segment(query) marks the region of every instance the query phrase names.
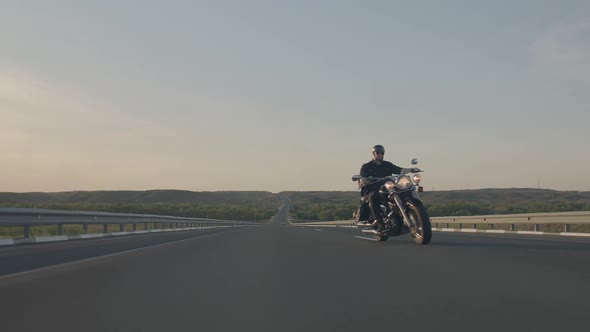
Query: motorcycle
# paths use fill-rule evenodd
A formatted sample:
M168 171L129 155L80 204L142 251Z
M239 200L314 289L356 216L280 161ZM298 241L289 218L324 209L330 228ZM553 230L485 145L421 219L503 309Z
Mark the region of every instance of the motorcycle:
M369 202L368 195L361 196L361 206L355 213L355 219L359 228L361 228L363 233L372 235L378 241L386 241L392 236L399 236L409 233L418 245L425 245L431 242L432 232L430 218L418 193L423 192L423 188L420 184L422 177L420 173L423 171L415 167L418 162L416 158L411 161L412 167L411 177L408 173L388 176L384 178L367 178L365 183L361 184L360 181L362 177L359 175L352 176L352 180L358 182L361 190L367 186L380 185L379 189L380 207L382 210L384 224L380 228L375 218L370 218L366 223L358 222L361 215L361 207ZM364 208L368 208L367 204Z

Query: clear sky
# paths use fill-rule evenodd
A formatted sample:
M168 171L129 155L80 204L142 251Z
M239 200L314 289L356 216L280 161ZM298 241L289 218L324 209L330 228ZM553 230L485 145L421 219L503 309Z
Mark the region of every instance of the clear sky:
M0 0L0 191L50 191L116 189L263 190L355 190L355 185L350 179L370 157L370 148L377 143L386 146L386 159L406 168L411 158L418 157L427 190L503 187L538 187L566 190L590 190L590 1L318 1L50 1Z

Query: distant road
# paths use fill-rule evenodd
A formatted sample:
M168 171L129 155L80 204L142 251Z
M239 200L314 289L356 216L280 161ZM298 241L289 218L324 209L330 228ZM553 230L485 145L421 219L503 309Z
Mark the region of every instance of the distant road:
M380 243L366 239L355 229L318 228L281 225L288 213L286 205L270 225L222 230L183 232L179 234L159 234L149 238L129 237L111 242L93 240L68 243L0 248L0 314L0 325L7 331L380 331L558 331L570 329L585 330L590 326L590 239L569 238L565 239L509 235L451 234L435 233L431 245L418 246L407 236ZM11 276L6 274L108 253L139 248L146 245L158 246L72 263Z

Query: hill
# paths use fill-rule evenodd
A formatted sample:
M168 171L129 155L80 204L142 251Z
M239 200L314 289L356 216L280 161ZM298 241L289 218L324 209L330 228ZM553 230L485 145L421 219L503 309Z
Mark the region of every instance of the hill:
M495 214L572 211L590 210L590 192L560 191L544 189L518 188L509 189L485 189L423 192L421 196L431 216L438 216ZM350 219L353 211L358 207L359 192L328 192L316 191L314 192L286 192L282 193L290 198L293 206L292 213L296 219L307 220L343 220Z
M275 213L279 203L279 197L269 192L258 191L212 192L197 192L177 190L150 190L148 191L81 191L46 193L0 193L0 207L23 207L112 212L160 214L179 216L237 220L267 220Z
M288 191L277 194L261 191L238 191L198 192L178 190L149 190L147 191L82 191L47 193L0 193L0 207L27 207L100 211L162 214L195 217L204 217L224 219L265 220L274 214L280 202L280 196L288 196L292 202L292 214L298 220L344 220L351 219L352 213L358 206L359 195L358 191L320 191L298 192ZM431 216L449 216L538 212L553 212L590 210L590 192L561 191L525 188L513 188L511 189L493 189L459 190L425 192L421 195Z

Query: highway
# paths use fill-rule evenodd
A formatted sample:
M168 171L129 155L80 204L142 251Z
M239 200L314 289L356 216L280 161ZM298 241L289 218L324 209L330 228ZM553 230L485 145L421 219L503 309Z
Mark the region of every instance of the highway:
M281 223L287 219L288 207L284 205L270 224L263 226L191 231L174 234L154 234L105 239L29 245L0 248L0 326L7 331L361 331L369 330L456 331L553 331L575 328L586 330L590 313L590 239L486 234L446 234L435 231L431 245L418 247L409 236L393 238L386 242L373 242L355 229L296 227Z

